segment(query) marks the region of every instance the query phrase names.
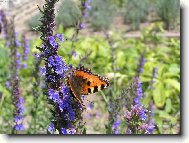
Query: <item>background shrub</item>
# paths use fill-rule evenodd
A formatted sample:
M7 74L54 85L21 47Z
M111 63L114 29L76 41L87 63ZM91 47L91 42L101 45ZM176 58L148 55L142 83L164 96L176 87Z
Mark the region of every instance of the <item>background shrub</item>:
M39 21L42 15L40 14L42 13L37 13L37 14L30 18L27 22L27 26L28 26L30 30L35 30L33 28L37 27L40 23L40 21Z
M165 29L168 29L169 30L175 27L176 26L176 22L174 21L178 21L180 14L180 9L179 4L180 6L180 1L178 0L160 0L156 1L156 8L158 16L162 19L165 24Z
M58 25L62 25L64 29L65 28L71 27L75 26L81 16L81 13L79 8L76 3L72 0L64 0L60 6L59 5L58 11L59 9L58 14L56 18L57 24Z
M108 29L111 25L111 24L113 21L116 11L116 5L112 5L113 1L105 0L101 1L103 0L94 0L96 1L92 1L92 10L90 12L90 23L93 29L97 31L100 30L104 29Z
M148 0L141 0L143 1L135 0L124 0L123 3L123 14L124 22L127 23L131 23L131 28L134 30L138 29L139 27L140 22L145 20L147 18L148 12L149 4Z

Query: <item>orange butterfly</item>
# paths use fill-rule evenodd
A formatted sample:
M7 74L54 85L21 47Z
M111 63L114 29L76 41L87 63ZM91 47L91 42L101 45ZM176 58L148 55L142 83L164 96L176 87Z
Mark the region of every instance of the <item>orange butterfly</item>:
M72 75L68 80L68 82L74 95L79 102L82 103L81 97L82 95L86 95L97 92L100 90L102 90L110 86L110 83L108 79L92 73L91 70L88 69L83 66L79 67L74 70Z

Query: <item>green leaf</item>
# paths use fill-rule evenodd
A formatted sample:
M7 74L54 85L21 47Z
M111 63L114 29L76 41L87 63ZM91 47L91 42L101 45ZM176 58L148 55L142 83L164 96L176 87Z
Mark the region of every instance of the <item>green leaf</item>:
M166 102L165 110L167 113L171 112L172 105L171 100L172 99L167 99Z
M165 90L163 85L160 83L158 84L156 84L153 94L154 101L156 106L160 108L164 106L166 98L166 95L164 93Z
M171 79L165 79L165 83L166 83L171 86L175 88L176 90L180 92L180 84L177 80Z

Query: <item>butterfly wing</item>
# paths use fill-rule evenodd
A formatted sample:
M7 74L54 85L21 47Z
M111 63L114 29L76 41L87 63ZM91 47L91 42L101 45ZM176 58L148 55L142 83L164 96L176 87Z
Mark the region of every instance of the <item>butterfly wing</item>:
M85 83L83 78L81 77L76 76L74 72L74 75L71 76L68 81L72 91L74 95L80 102L81 104L82 102L81 97L82 93L81 95L82 88L82 85Z
M98 75L92 74L90 70L81 66L83 67L76 68L72 76L71 78L70 76L69 83L71 87L71 91L72 90L75 97L81 102L81 95L86 95L97 92L106 88L111 85L108 79L100 76Z

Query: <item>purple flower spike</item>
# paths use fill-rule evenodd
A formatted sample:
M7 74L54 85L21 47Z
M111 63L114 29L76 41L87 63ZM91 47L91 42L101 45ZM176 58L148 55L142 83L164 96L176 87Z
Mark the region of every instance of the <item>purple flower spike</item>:
M151 121L148 126L147 129L148 133L151 134L154 132L155 128L154 122L152 121Z
M119 117L116 117L116 121L113 123L112 128L114 132L114 134L119 134L121 132L119 130L120 122L118 118Z
M77 121L76 118L76 113L81 113L76 111L81 109L78 109L76 102L71 95L69 87L67 87L67 83L65 86L66 81L70 72L68 67L63 60L63 59L59 54L58 50L59 46L58 42L62 41L63 42L65 40L63 34L55 34L54 36L53 32L55 27L55 11L54 7L57 0L51 0L49 1L47 0L44 6L43 7L43 11L41 21L41 25L39 25L39 31L41 32L42 36L40 37L43 43L42 42L43 47L36 47L42 52L39 54L43 55L43 59L45 63L45 67L41 68L41 73L46 76L45 77L45 82L48 92L47 97L48 95L48 100L54 110L52 110L52 121L54 125L53 127L52 123L49 127L49 132L51 132L55 130L59 131L59 134L64 134L75 133L74 131L70 131L70 125L72 125L72 129Z
M140 114L141 119L144 121L145 121L147 117L145 109L141 109Z
M148 110L142 106L141 100L143 96L142 86L142 82L141 84L139 77L138 77L134 79L134 86L133 90L135 98L133 99L133 103L130 108L128 107L127 106L126 112L124 118L125 118L127 123L127 127L128 127L126 131L127 134L152 134L154 132L155 128L154 123L152 117L152 115L148 114L147 115Z

